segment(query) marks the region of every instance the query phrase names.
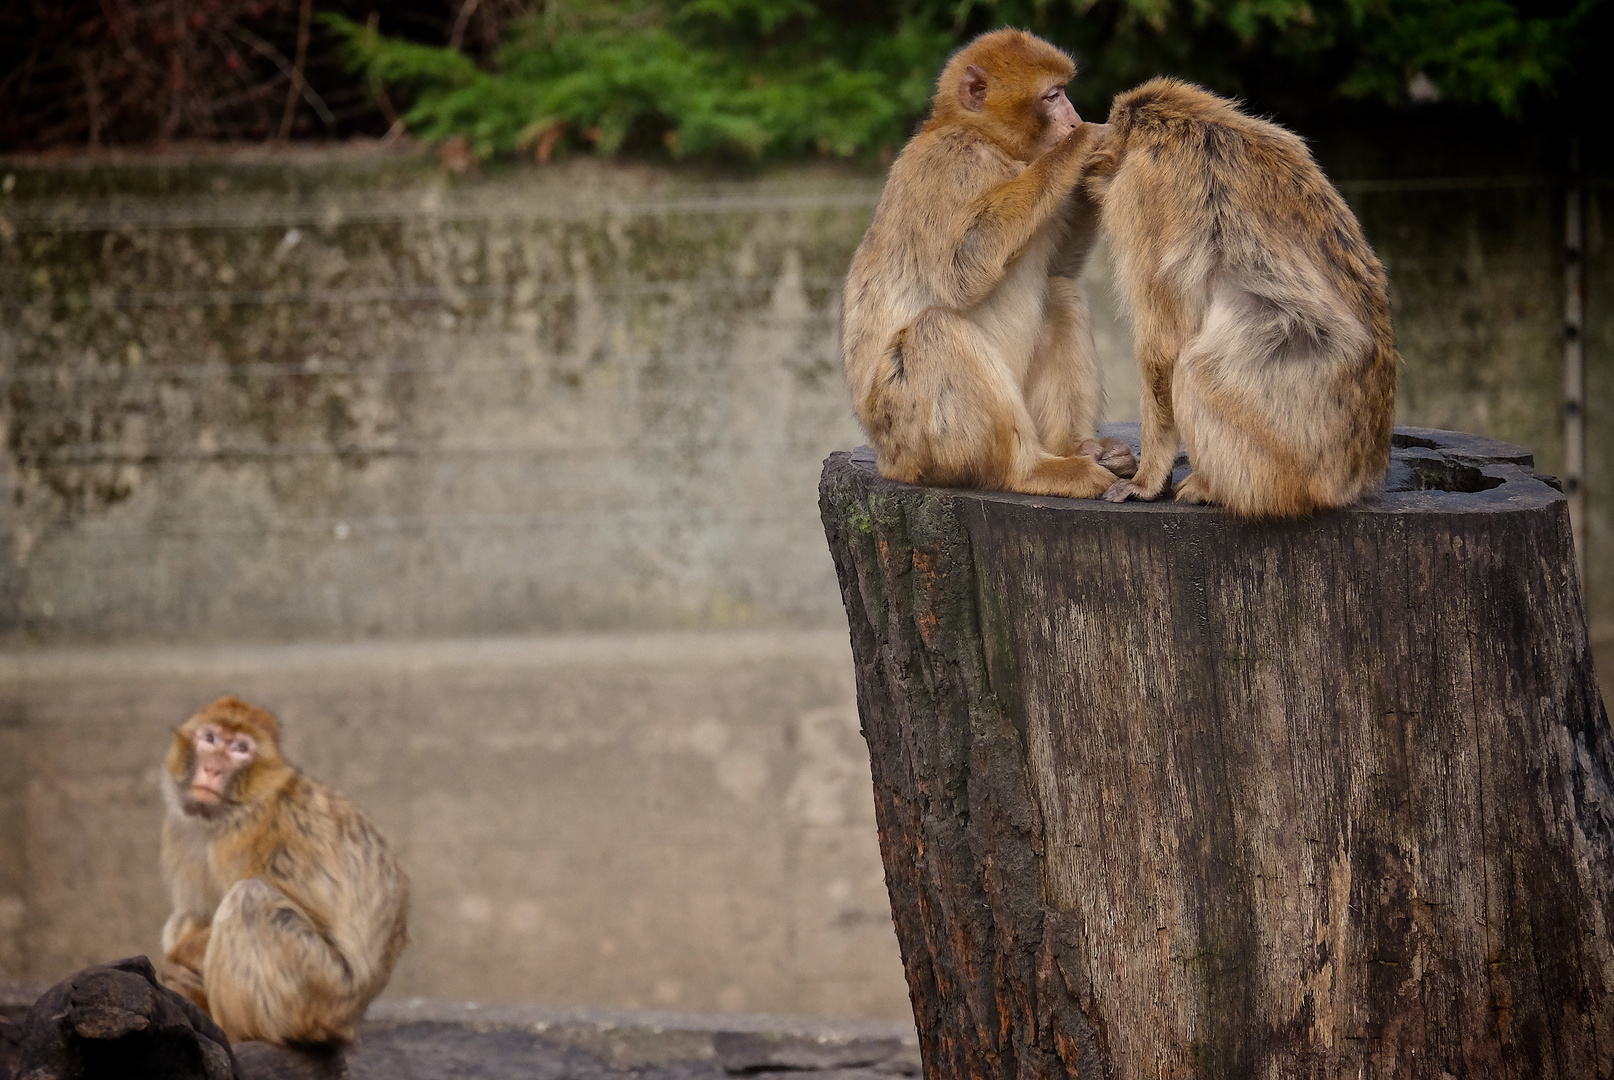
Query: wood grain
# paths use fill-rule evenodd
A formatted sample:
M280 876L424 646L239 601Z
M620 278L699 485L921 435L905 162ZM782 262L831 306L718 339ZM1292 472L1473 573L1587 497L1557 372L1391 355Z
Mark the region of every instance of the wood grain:
M1401 428L1386 492L1353 509L1286 524L1243 523L1212 507L1084 501L917 488L880 479L867 452L834 454L824 465L820 506L847 608L889 891L929 1078L970 1077L1608 1077L1614 1069L1614 954L1608 925L1614 873L1614 747L1592 669L1564 498L1521 449L1471 435Z

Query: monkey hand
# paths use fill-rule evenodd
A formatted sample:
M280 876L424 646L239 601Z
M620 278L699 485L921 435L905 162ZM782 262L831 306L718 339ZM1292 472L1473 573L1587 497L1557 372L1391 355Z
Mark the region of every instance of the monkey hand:
M1098 145L1110 131L1109 125L1083 121L1076 124L1065 136L1063 142L1071 152L1084 152Z
M1120 439L1107 437L1099 439L1089 439L1082 442L1078 452L1092 457L1102 466L1119 477L1130 478L1137 472L1137 461L1129 445Z
M1119 164L1113 129L1108 123L1098 123L1088 122L1079 126L1076 131L1086 130L1092 132L1092 140L1086 149L1085 171L1088 175L1094 177L1109 177L1115 172Z
M1102 496L1105 500L1118 503L1133 499L1149 501L1159 498L1162 492L1158 491L1150 492L1135 480L1128 479L1118 481L1105 491Z

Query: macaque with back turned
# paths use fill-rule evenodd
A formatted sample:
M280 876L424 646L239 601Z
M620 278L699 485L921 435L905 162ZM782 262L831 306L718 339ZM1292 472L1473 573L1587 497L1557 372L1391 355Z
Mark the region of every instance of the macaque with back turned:
M1345 201L1318 168L1302 140L1280 126L1244 115L1234 103L1176 79L1156 79L1117 97L1089 165L1085 187L1102 208L1101 219L1134 328L1142 381L1142 451L1136 477L1116 482L1104 496L1113 501L1159 498L1167 490L1181 437L1193 472L1175 489L1178 501L1217 503L1242 516L1283 518L1350 504L1377 489L1388 464L1398 362L1384 272Z

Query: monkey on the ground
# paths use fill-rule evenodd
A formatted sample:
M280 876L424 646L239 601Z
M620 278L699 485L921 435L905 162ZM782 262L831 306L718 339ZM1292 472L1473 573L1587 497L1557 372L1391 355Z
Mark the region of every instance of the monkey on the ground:
M269 711L226 696L201 709L177 729L165 761L171 781L163 785L167 807L162 834L162 865L174 906L163 930L162 981L206 1009L233 1042L253 1040L284 1044L345 1044L353 1041L366 1006L383 988L407 939L408 881L379 832L360 811L338 793L305 777L281 756L279 724Z
M1242 516L1282 518L1352 503L1379 486L1388 464L1398 362L1384 272L1347 204L1321 172L1300 137L1275 124L1244 115L1234 103L1186 82L1157 78L1116 98L1084 185L1096 201L1134 327L1142 387L1142 456L1135 478L1117 482L1104 496L1112 501L1160 498L1170 481L1180 436L1193 471L1175 490L1178 501L1219 504Z
M1079 186L1096 133L1077 116L1064 91L1076 68L1064 51L1026 32L1009 29L982 34L953 55L939 77L930 117L893 163L873 219L852 261L843 296L842 355L857 415L875 450L881 475L905 482L1081 497L1100 495L1136 465L1130 448L1118 440L1095 438L1100 392L1087 302L1077 282L1096 234L1094 210Z

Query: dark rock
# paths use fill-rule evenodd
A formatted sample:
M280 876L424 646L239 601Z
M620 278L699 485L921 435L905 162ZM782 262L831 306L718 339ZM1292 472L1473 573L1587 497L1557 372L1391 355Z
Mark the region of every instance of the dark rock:
M34 1003L21 1024L19 1063L13 1075L23 1080L234 1080L234 1068L228 1040L220 1028L195 1004L159 984L149 959L139 956L85 969L51 988Z
M21 1025L0 1017L0 1080L11 1080L16 1074L20 1066L22 1031Z

